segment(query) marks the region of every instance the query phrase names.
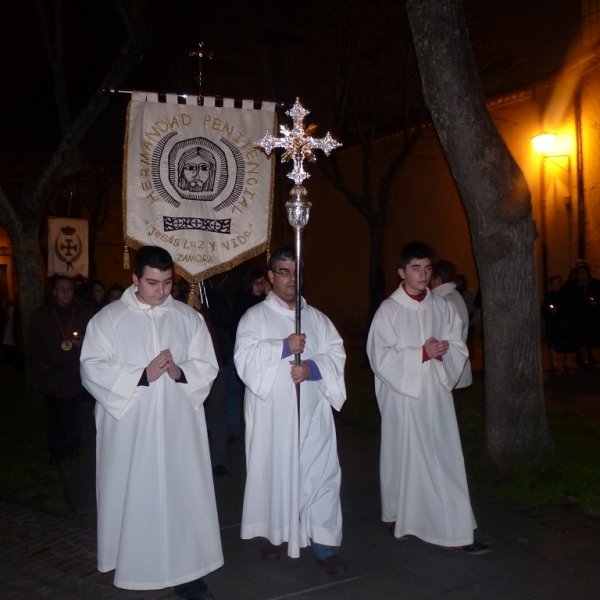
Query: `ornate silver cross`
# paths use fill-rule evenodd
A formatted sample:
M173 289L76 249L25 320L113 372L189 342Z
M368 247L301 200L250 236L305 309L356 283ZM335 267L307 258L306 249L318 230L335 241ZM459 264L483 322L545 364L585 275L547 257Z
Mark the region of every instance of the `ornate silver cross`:
M292 159L294 163L294 167L291 173L287 175L298 186L310 176L303 168L304 159L312 162L316 160L313 150L320 149L328 156L332 150L342 145L342 144L333 139L329 132L321 139L315 138L310 135L317 127L313 124L304 129L304 118L310 112L301 106L298 97L291 110L285 112L293 118L293 127L290 131L284 124L279 127L283 138L277 138L267 133L261 140L257 141L254 145L263 149L268 157L275 147L286 149L281 158L282 162Z

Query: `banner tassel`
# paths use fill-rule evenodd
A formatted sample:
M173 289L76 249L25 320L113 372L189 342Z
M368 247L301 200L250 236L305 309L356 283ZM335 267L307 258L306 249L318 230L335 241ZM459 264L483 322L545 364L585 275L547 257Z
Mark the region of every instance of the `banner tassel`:
M129 254L128 247L126 244L124 247L123 263L123 267L126 271L130 269L130 259Z

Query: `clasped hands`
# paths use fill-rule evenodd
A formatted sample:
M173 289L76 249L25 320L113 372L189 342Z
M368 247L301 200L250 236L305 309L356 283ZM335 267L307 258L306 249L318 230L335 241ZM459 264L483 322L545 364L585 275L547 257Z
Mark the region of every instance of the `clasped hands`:
M172 379L176 380L181 377L181 369L174 363L172 355L169 349L167 349L160 352L158 356L150 362L146 369L147 378L149 383L155 381L159 378L166 372Z
M442 356L446 354L449 348L449 342L445 340L439 341L436 338L432 337L426 340L424 345L426 353L429 358L434 359Z
M289 361L292 366L291 371L291 376L294 383L297 384L309 379L310 375L310 370L308 365L302 360L299 365L295 365L295 361ZM306 338L306 334L291 334L287 339L290 350L293 354L300 354L304 351Z

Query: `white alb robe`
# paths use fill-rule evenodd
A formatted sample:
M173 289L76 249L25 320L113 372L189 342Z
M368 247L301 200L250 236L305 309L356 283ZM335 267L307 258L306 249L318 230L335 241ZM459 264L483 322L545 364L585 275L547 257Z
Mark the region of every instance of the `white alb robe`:
M436 294L444 298L453 304L462 322L462 341L466 344L469 326L469 313L465 302L462 296L456 289L456 284L452 282L447 282L431 290ZM473 382L470 361L467 357L463 371L454 389L458 389L470 386Z
M322 380L301 382L301 451L299 457L297 407L295 386L291 378L291 356L282 359L283 340L295 331L295 311L281 306L271 291L265 300L247 311L238 325L234 360L237 372L246 386L245 404L247 476L242 519L241 538L266 537L276 546L287 540L289 557L299 557L300 549L309 545L309 539L324 545L340 546L342 534L342 521L339 495L341 479L332 409L341 410L346 395L343 374L345 355L342 340L330 320L320 312L302 302L302 332L306 334L306 346L301 359L312 359L318 367L322 376Z
M427 290L425 299L420 302L409 297L402 285L379 308L374 318L367 341L367 352L375 377L376 393L382 420L380 470L382 501L382 521L395 523L395 537L412 534L428 542L444 546L461 546L473 543L473 530L476 526L470 503L463 457L451 392L462 372L468 352L462 338L462 322L452 304ZM423 345L431 337L448 341L450 346L442 361L433 359L423 362Z
M121 299L102 309L89 323L81 354L81 376L83 384L96 399L98 535L98 568L102 573L116 568L114 583L117 587L140 590L165 588L196 579L222 566L223 560L203 403L219 370L210 335L202 317L191 308L169 296L162 305L153 308L137 300L134 285L126 290ZM187 383L177 383L166 373L148 386L137 386L144 369L163 350L169 348L174 360L184 373Z

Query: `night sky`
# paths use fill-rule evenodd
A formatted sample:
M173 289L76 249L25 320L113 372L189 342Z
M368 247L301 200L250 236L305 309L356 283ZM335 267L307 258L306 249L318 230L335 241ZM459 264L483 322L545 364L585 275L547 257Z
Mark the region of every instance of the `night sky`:
M202 38L215 57L205 63L204 94L279 101L289 106L298 94L311 113L311 120L320 124L319 134L330 128L349 143L356 137L361 122L366 122L376 99L383 108L378 134L383 135L406 126L405 98L412 117L422 119L419 76L412 58L412 44L402 2L340 1L299 3L265 0L252 3L235 1L206 2L150 0L138 26L151 30L151 40L138 67L123 81L122 88L197 94L197 64L187 53ZM465 0L465 9L474 51L487 92L505 91L554 72L570 48L578 30L580 2L570 0ZM3 47L0 152L48 152L57 146L60 136L51 65L46 51L36 3L28 0L5 5L0 26L0 42ZM96 91L128 34L114 2L63 1L63 50L70 114L75 115ZM126 100L115 98L86 137L82 147L92 152L100 148L120 162ZM336 122L336 105L340 102L345 78L350 77L347 100L351 102L356 121ZM56 32L52 2L42 1L51 38ZM355 69L348 68L356 54Z

